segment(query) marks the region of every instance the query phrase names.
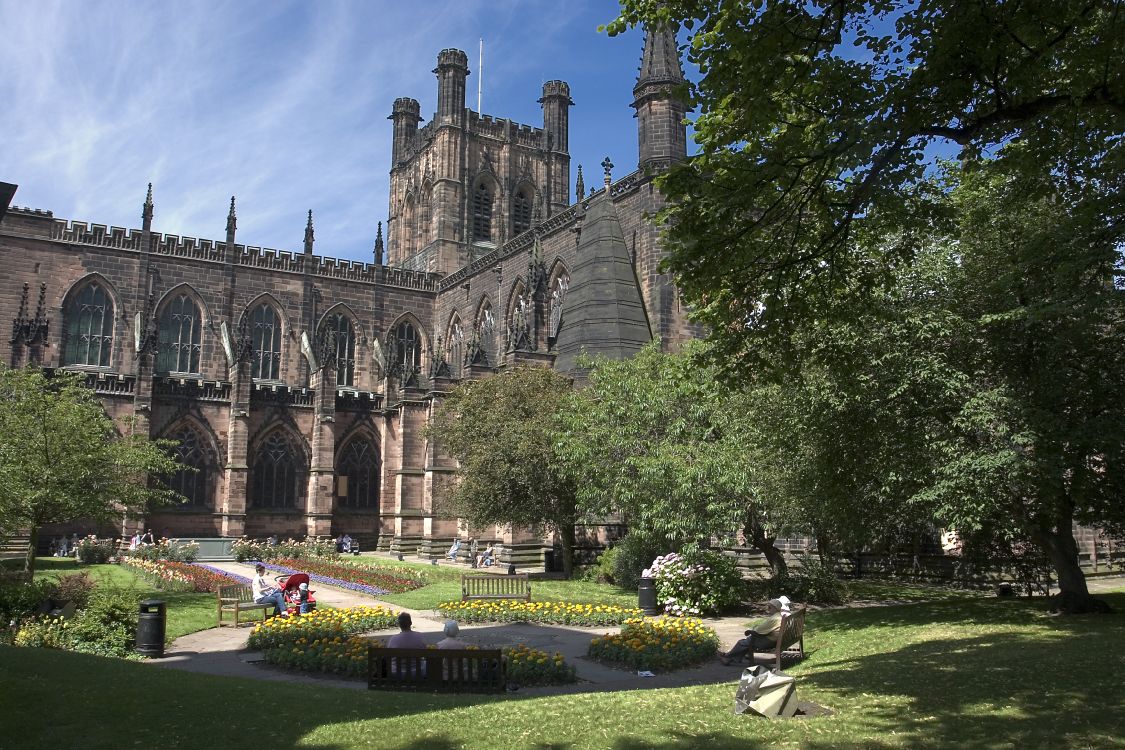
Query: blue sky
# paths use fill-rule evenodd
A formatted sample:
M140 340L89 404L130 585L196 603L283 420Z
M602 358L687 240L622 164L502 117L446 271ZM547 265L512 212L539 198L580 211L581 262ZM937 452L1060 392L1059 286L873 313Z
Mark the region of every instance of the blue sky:
M396 2L377 0L258 1L0 0L0 71L0 180L20 185L13 204L53 210L58 217L137 228L147 182L154 183L157 231L221 240L231 194L238 198L239 242L288 250L301 248L307 209L314 210L317 254L370 261L377 222L386 220L392 101L401 95L419 99L426 122L435 110L437 53L446 46L464 49L470 57L468 106L476 110L478 38L484 37L483 112L540 126L542 81L558 78L569 82L575 102L569 123L573 178L582 163L588 185L600 182L600 160L609 155L619 178L637 166L636 125L630 105L643 40L638 30L612 39L595 29L616 16L613 0L479 0Z

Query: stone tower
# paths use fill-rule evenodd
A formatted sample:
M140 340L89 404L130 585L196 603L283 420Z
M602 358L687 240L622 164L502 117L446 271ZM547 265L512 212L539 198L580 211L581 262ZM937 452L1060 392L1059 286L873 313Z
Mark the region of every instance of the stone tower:
M569 206L568 140L570 92L566 81L547 81L542 89L543 127L534 127L471 111L466 106L466 81L470 73L465 52L448 48L439 53L435 74L438 80L437 110L431 121L420 128L419 102L410 98L396 99L390 118L394 122L387 236L387 256L389 265L449 274Z
M686 128L684 121L687 108L673 90L685 82L676 45L675 30L670 28L647 28L638 79L633 91L638 128L639 167L646 170L660 170L672 163L686 158Z

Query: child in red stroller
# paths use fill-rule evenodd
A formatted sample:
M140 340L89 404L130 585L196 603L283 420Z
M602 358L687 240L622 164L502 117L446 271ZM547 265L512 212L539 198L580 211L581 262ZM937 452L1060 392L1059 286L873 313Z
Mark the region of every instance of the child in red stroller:
M297 613L304 614L313 611L316 607L315 598L309 588L309 575L302 573L295 573L287 576L277 576L278 586L281 590L290 616Z

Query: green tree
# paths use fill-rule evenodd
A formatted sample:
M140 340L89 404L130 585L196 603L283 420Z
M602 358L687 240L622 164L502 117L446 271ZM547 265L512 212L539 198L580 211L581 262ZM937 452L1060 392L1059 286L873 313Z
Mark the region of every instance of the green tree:
M917 248L895 243L876 246L857 241L857 232L889 237L905 226L929 219L914 195L924 185L935 145L959 147L963 155L995 154L1022 173L1063 171L1093 182L1122 172L1125 158L1125 14L1116 0L1063 0L1039 3L965 0L763 0L754 3L711 0L622 0L621 16L607 26L611 35L633 24L682 24L688 28L687 54L701 74L684 94L699 113L693 124L700 154L663 175L659 184L667 199L669 266L700 321L710 325L719 361L735 372L779 365L760 353L781 349L794 329L840 310L833 297L890 282L894 268L912 259ZM1015 138L1025 146L1017 151L998 151Z
M0 528L5 532L28 528L32 537L24 568L33 573L39 530L43 525L89 519L100 522L119 518L123 512L143 512L152 502L166 502L179 497L172 491L148 482L148 477L173 473L179 466L161 446L140 435L119 436L92 390L84 387L82 375L57 371L49 379L42 370L0 368Z
M1125 406L1119 397L1125 386L1125 297L1112 281L1121 276L1121 227L1113 222L1125 194L1123 178L1096 184L1066 173L1032 175L1013 169L1013 160L999 159L952 171L953 238L957 261L946 305L960 316L971 335L950 348L950 365L962 374L964 386L946 432L934 443L941 459L931 494L939 503L939 511L954 527L975 528L1000 518L1042 549L1054 567L1062 594L1061 609L1080 612L1097 606L1088 593L1071 527L1075 521L1118 531L1125 526Z
M530 526L539 524L557 532L562 544L564 575L572 575L576 525L578 518L574 481L564 472L555 448L558 414L569 402L571 380L551 370L533 367L519 367L496 376L458 386L437 408L426 434L460 463L455 479L440 488L439 507L476 525L507 523Z
M786 568L784 558L774 545L777 526L755 495L754 466L747 460L756 426L739 397L717 380L715 368L698 364L696 356L703 344L695 343L682 354L662 354L654 343L627 360L584 360L590 368L588 386L574 393L572 406L561 415L564 428L559 437L560 451L578 483L581 508L590 513L625 512L631 532L668 542L677 548L706 545L710 539L743 528L749 541L764 553L774 571Z

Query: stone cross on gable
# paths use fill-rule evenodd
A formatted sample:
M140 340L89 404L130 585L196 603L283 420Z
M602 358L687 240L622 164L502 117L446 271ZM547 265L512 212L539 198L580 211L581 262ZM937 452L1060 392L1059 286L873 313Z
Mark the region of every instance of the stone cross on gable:
M611 173L614 166L608 156L601 162L605 175L605 185L608 189L611 183Z

